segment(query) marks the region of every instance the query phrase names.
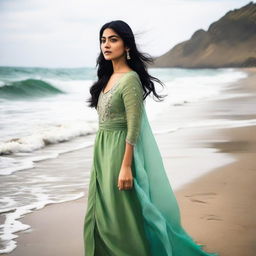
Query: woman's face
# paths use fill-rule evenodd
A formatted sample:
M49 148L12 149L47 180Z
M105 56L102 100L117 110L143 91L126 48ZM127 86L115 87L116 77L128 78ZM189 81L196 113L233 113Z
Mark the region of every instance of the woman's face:
M121 37L113 30L109 28L106 28L103 32L101 39L101 50L106 60L112 60L121 58L125 58L125 50L124 43Z

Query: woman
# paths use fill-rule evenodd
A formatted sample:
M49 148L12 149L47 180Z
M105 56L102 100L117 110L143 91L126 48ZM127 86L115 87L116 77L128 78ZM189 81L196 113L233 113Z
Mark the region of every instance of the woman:
M153 80L163 85L161 81L154 77L149 75L146 69L146 63L153 62L152 58L139 52L136 46L133 33L129 25L119 19L103 25L100 31L100 45L101 51L97 60L98 70L98 80L90 87L91 98L89 99L90 107L96 107L99 118L99 128L96 135L94 146L94 151L88 195L88 202L84 225L84 243L86 256L175 256L216 255L204 252L201 245L197 245L181 226L179 208L174 194L167 178L160 153L148 121L144 105L144 101L148 94L152 93L159 101L163 97L156 93Z

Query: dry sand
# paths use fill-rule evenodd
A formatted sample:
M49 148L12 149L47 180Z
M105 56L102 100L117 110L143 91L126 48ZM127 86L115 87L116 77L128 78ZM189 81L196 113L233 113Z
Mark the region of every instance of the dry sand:
M183 226L199 244L205 244L204 249L209 252L217 252L222 256L256 256L256 188L255 184L256 178L256 126L246 126L245 127L213 129L209 128L197 129L190 129L189 133L185 130L179 132L164 134L156 136L166 169L170 172L174 164L180 161L186 161L186 155L181 159L171 159L169 156L178 140L188 139L189 145L198 149L209 148L217 148L220 155L231 154L235 161L227 165L217 168L175 191L180 207ZM16 249L8 255L15 256L83 256L83 224L86 207L86 197L69 202L46 206L45 208L26 215L21 221L32 226L32 232L20 232L17 239L18 245ZM215 117L216 109L226 117L236 120L256 119L256 68L248 68L244 69L249 73L249 77L236 83L236 88L232 92L251 92L251 97L240 97L228 100L207 102L207 106L193 105L197 108L203 109L208 117ZM206 157L204 154L202 161L210 163L219 160L209 153ZM198 155L191 167L201 166ZM84 150L76 151L78 158L84 156ZM183 168L177 164L175 168Z

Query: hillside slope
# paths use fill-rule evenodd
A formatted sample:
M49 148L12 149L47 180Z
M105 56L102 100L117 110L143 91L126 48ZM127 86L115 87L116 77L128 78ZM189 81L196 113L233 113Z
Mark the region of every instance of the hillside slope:
M196 68L201 68L206 67L210 68L223 67L243 67L256 66L256 3L251 2L240 9L235 9L226 13L222 18L210 25L207 31L200 29L195 32L190 39L176 45L169 51L163 55L155 58L155 63L152 67L173 67Z

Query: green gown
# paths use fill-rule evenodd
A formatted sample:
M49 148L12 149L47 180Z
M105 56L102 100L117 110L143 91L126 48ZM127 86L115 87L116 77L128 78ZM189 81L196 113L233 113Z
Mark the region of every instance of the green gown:
M134 70L124 74L112 87L109 91L100 93L97 108L99 127L94 141L93 160L90 176L90 181L88 193L87 208L84 221L84 248L85 256L197 256L201 255L210 256L218 256L218 253L208 253L202 250L202 245L198 245L182 227L180 221L180 214L177 202L167 177L159 150L146 115L143 98L143 90L139 76ZM117 185L119 173L125 150L126 142L133 145L133 157L132 161L133 187L128 190L119 190Z

